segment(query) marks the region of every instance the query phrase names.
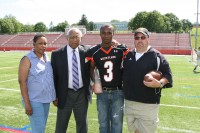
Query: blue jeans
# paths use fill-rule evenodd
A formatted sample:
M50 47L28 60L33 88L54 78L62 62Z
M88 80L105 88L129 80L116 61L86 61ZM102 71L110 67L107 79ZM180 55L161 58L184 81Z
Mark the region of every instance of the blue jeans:
M97 95L97 103L98 119L100 127L100 129L99 127L100 133L122 133L123 119L124 112L123 114L124 104L124 94L122 90L115 90L111 91L103 91L103 93Z
M30 121L32 132L30 133L45 133L45 129L48 116L49 112L50 103L41 103L30 101L33 113L31 116L28 116ZM24 106L24 101L22 101L22 102Z

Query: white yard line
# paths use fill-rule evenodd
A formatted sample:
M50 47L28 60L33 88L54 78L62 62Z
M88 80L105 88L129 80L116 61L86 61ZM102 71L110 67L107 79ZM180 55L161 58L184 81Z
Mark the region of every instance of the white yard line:
M161 106L170 107L182 108L191 109L195 109L200 110L200 107L184 106L176 105L163 104L160 104ZM20 90L13 89L9 88L0 88L0 90L6 90L11 91L15 91L19 92ZM91 98L94 100L96 100L96 97Z
M176 132L187 133L197 133L197 132L190 130L180 129L176 128L162 127L157 127L160 129L170 131Z
M199 133L191 130L181 129L176 128L164 127L158 127L158 128L163 130L176 132L179 133L177 132L184 133ZM200 110L200 107L196 107L186 106L173 105L163 104L159 104L162 106L170 107L183 108L192 109L196 109ZM20 90L13 89L9 88L0 88L0 90L4 90L11 91L20 92ZM50 113L50 115L56 115L56 113ZM96 100L96 98L91 98L94 100ZM96 121L98 119L92 119ZM4 108L6 108L5 106Z
M0 83L8 82L13 81L18 79L12 79L8 80L0 81Z
M18 68L16 67L0 67L0 71L2 69L9 69Z
M196 107L186 106L172 105L164 104L160 104L161 106L172 107L181 108L194 109L200 110L200 107Z
M0 88L0 90L1 90L14 91L19 92L20 90L13 89L9 88Z

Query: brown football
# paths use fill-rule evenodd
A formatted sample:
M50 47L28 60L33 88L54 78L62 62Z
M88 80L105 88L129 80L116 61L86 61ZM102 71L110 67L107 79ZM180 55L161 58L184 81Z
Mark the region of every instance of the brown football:
M144 81L149 82L151 81L150 77L152 77L158 80L160 80L162 77L162 73L158 71L151 71L144 76Z

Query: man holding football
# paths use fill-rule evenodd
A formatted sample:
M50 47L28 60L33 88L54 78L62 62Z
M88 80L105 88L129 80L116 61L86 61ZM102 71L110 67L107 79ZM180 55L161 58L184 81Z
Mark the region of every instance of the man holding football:
M135 48L128 53L125 58L123 64L123 86L125 98L125 112L127 120L128 128L131 133L154 133L157 128L159 119L158 118L159 107L162 88L172 88L172 75L169 64L165 58L160 52L153 48L149 44L149 31L145 28L138 28L134 34L134 44ZM161 76L160 78L156 78L156 76Z

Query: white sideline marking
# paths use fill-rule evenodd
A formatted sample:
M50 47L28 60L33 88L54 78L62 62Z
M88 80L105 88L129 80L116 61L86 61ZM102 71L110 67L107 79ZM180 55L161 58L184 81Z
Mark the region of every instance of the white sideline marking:
M0 83L2 83L11 81L18 80L16 79L12 79L8 80L0 81Z
M175 128L163 127L159 127L159 126L157 127L163 130L166 130L171 131L185 133L199 133L191 130L181 129ZM200 110L200 108L198 107L183 106L175 105L161 104L159 105L169 107L185 108L192 109L196 109ZM0 90L6 90L19 92L20 90L13 89L7 88L0 88ZM56 113L50 113L50 115L56 115ZM98 119L92 119L90 120L95 120L95 121ZM97 98L91 98L95 100ZM7 108L9 107L5 107L3 108Z
M194 109L200 110L200 107L184 106L176 105L163 104L159 104L162 106L171 107L181 108ZM19 92L20 90L13 89L9 88L0 88L0 90L4 90L15 91ZM94 97L91 99L96 100L96 96L94 99Z
M9 69L16 68L18 67L0 67L0 69Z
M161 106L174 107L181 108L194 109L200 110L200 107L196 107L186 106L172 105L164 104L160 104Z
M181 108L194 109L200 110L200 107L198 107L186 106L174 105L164 104L160 104L160 106L172 107ZM95 100L97 99L95 98L91 98Z
M185 133L198 133L196 132L191 130L179 129L175 128L163 127L157 127L164 130L165 130L178 132Z
M20 90L13 89L7 88L0 88L0 90L4 90L13 91L19 92Z

